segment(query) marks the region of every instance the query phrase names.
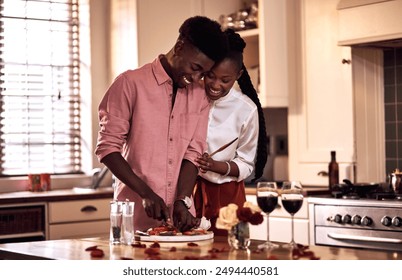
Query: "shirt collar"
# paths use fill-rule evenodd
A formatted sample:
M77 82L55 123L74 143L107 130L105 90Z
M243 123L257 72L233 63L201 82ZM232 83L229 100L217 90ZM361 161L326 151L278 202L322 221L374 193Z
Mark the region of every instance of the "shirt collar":
M170 83L172 83L172 79L170 77L166 72L163 67L160 61L160 59L162 55L159 55L152 63L152 70L155 78L159 86L160 85L170 81Z

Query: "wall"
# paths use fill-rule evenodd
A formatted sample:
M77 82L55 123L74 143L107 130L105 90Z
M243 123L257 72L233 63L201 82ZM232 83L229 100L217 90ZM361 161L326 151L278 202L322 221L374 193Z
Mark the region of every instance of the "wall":
M386 170L389 172L393 171L397 168L402 169L402 48L395 48L397 49L384 50L384 100L385 122Z
M266 131L269 138L269 152L268 159L266 165L264 169L263 178L265 180L273 181L273 180L277 181L288 180L288 150L287 146L288 142L287 140L288 134L288 112L287 108L264 108L264 115L266 123ZM287 147L282 147L285 145Z

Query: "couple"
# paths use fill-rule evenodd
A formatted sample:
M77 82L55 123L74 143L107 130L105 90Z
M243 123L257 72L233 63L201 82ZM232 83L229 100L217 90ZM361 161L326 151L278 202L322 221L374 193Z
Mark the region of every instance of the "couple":
M233 198L224 195L233 202L245 200L243 180L251 174L255 165L255 178L260 177L267 158L266 145L265 124L260 103L243 64L242 54L245 44L238 34L230 31L222 32L218 23L205 17L197 16L186 20L179 29L179 36L174 46L167 54L158 56L153 62L134 70L129 70L119 75L109 88L99 106L99 119L100 127L97 146L95 152L100 161L107 166L117 179L114 197L121 201L128 199L135 202L134 227L141 230L160 225L160 220L168 221L171 217L175 226L182 232L199 226L201 214L205 214L208 219L213 217L215 210L226 205L208 205L217 202L209 199L209 204L201 199L209 196L216 197L217 186L226 185L224 192L229 190ZM229 138L239 137L230 147L212 159L205 153L210 153L218 146L225 144ZM205 178L198 180L195 194L198 212L196 216L192 198L194 186L198 175ZM231 88L237 79L244 94L250 94L250 98ZM255 162L257 143L259 152ZM208 189L213 189L212 194L208 193Z

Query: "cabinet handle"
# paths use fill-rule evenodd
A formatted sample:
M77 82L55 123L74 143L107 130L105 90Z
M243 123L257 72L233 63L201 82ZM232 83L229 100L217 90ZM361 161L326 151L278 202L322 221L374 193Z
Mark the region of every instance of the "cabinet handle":
M97 210L97 208L96 207L91 205L86 205L88 206L85 206L81 208L81 212L96 212Z
M342 64L350 64L351 62L351 60L349 59L342 59Z
M328 177L328 172L326 171L320 171L316 174L319 176Z

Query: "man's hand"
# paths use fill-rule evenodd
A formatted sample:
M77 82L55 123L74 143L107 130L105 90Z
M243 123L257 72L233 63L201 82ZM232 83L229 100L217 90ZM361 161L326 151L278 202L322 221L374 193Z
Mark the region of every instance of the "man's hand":
M142 204L144 208L144 209L148 216L158 220L165 220L165 221L169 219L169 212L167 207L163 199L153 192L150 193L146 195L148 196L142 199Z
M177 200L174 204L173 216L174 226L180 230L182 232L190 230L199 226L200 222L200 219L198 218L193 217L184 204L181 200Z

